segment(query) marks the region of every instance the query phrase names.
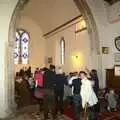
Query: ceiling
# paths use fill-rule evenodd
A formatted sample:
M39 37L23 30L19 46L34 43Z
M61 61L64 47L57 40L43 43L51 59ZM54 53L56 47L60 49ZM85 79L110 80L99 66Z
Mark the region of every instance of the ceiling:
M30 0L28 4L25 7L22 13L22 16L26 16L33 20L40 26L43 33L44 34L49 32L57 27L74 18L79 15L80 15L80 13L75 4L73 1L74 0Z

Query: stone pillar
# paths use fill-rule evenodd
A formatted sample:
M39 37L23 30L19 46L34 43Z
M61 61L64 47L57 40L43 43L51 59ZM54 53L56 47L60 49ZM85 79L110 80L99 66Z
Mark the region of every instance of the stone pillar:
M12 87L9 87L12 85L8 84L13 82L10 76L11 76L10 73L11 70L8 69L8 61L10 52L7 52L12 50L9 49L8 36L9 30L9 26L13 12L15 8L18 1L19 0L0 0L0 118L3 118L8 116L9 114L10 116L11 111L10 107L11 101L11 97L12 97L10 93L9 95L9 90L10 92ZM13 64L12 62L11 64Z
M92 8L95 7L96 7L93 3L94 0L74 0L75 3L78 8L86 21L87 25L87 28L90 40L91 46L90 44L91 48L91 54L92 68L97 70L98 72L99 77L100 81L100 86L101 88L103 87L103 83L102 68L102 57L100 53L100 40L98 28L95 16L95 13L91 7L93 4ZM100 0L96 1L98 2ZM90 6L90 2L91 4L91 5Z

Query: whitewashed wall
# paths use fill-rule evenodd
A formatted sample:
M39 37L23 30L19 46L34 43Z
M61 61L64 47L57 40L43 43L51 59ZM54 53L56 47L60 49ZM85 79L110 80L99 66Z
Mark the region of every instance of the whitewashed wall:
M63 30L59 32L54 35L47 38L46 39L46 44L47 42L46 49L46 56L51 57L53 57L54 61L54 64L57 66L62 66L63 70L68 73L68 72L79 71L81 70L79 69L84 69L85 67L92 68L91 57L90 42L87 30L82 31L76 34L75 33L75 25L72 26ZM60 60L60 41L62 37L64 37L65 43L65 64L63 65L61 65ZM72 57L76 55L80 55L80 63L76 63L73 59Z
M105 70L108 68L113 68L116 63L114 61L114 53L118 52L115 47L114 42L114 38L120 35L120 21L114 23L110 23L110 18L112 19L120 14L119 11L119 6L120 2L119 2L116 4L115 4L108 9L108 8L104 2L103 0L86 0L88 5L89 6L95 20L97 27L100 43L101 52L100 55L99 54L97 58L96 55L91 54L91 59L92 62L88 64L85 64L91 68L97 68L98 64L101 66L102 72L102 74L100 74L100 85L102 88L106 86L105 84L106 78ZM52 43L53 43L54 39L56 42L59 38L59 41L61 36L65 36L66 44L66 60L68 65L64 65L65 71L70 71L74 68L71 67L70 58L70 53L74 50L71 50L75 48L74 45L78 43L79 44L81 44L76 41L75 43L74 40L76 39L74 33L74 28L70 28L67 30L65 30L59 33L48 39L46 40L48 41L52 41L51 45L47 44L48 47L54 49L53 52L51 52L50 56L52 56L52 53L55 59L55 54L57 54L56 57L57 55L57 59L59 59L58 54L59 51L56 53L55 52L55 48L52 47ZM102 47L109 47L109 54L106 55L102 54ZM82 38L84 42L84 40L86 36L83 36L79 38ZM85 43L89 44L87 41L83 43ZM71 45L72 41L74 44ZM53 44L53 45L57 44L55 43ZM48 56L50 52L51 51L49 51ZM58 64L58 63L59 62L55 63ZM115 11L114 9L115 7Z
M109 68L113 68L115 63L114 60L114 53L118 51L115 49L114 40L115 37L120 35L120 21L117 22L112 24L109 21L111 20L107 18L112 18L113 20L114 16L117 16L119 11L119 6L120 2L112 6L111 5L110 11L107 10L109 9L106 7L106 4L104 4L103 0L86 0L90 8L95 20L97 26L100 42L100 47L105 46L105 47L109 47L109 54L107 55L102 55L102 54L101 52L102 64L102 74L101 81L103 81L102 86L103 87L105 87L105 69ZM116 6L115 11L113 8ZM110 12L111 13L107 13L109 12ZM100 64L99 62L98 64ZM108 16L109 15L111 16Z

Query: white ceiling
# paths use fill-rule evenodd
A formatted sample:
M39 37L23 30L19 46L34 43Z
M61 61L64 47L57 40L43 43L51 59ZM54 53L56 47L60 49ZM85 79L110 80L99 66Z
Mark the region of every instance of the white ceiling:
M48 32L49 32L62 24L63 24L69 20L70 20L79 15L80 15L80 13L75 4L73 1L74 0L30 0L30 1L26 6L24 9L24 11L22 13L23 16L27 16L34 20L41 28L43 33L44 34Z

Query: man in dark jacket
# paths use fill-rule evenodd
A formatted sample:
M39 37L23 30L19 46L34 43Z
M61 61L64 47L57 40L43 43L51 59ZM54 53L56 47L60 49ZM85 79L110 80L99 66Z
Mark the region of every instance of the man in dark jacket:
M56 84L55 77L56 73L55 75L55 66L54 65L50 65L49 69L46 68L44 74L44 114L45 120L48 119L48 112L51 111L52 113L53 120L55 119L55 88Z
M67 79L65 75L63 73L61 68L59 68L56 75L56 86L55 91L56 105L57 105L56 108L56 114L58 111L58 107L60 109L60 113L63 114L63 103L64 89L64 85L65 85L69 84L67 83Z
M82 85L81 80L78 76L78 74L79 73L75 72L72 78L69 80L69 84L72 88L73 101L74 109L75 119L78 120L80 119L80 113L82 108L81 104L82 102L80 94L81 86Z

